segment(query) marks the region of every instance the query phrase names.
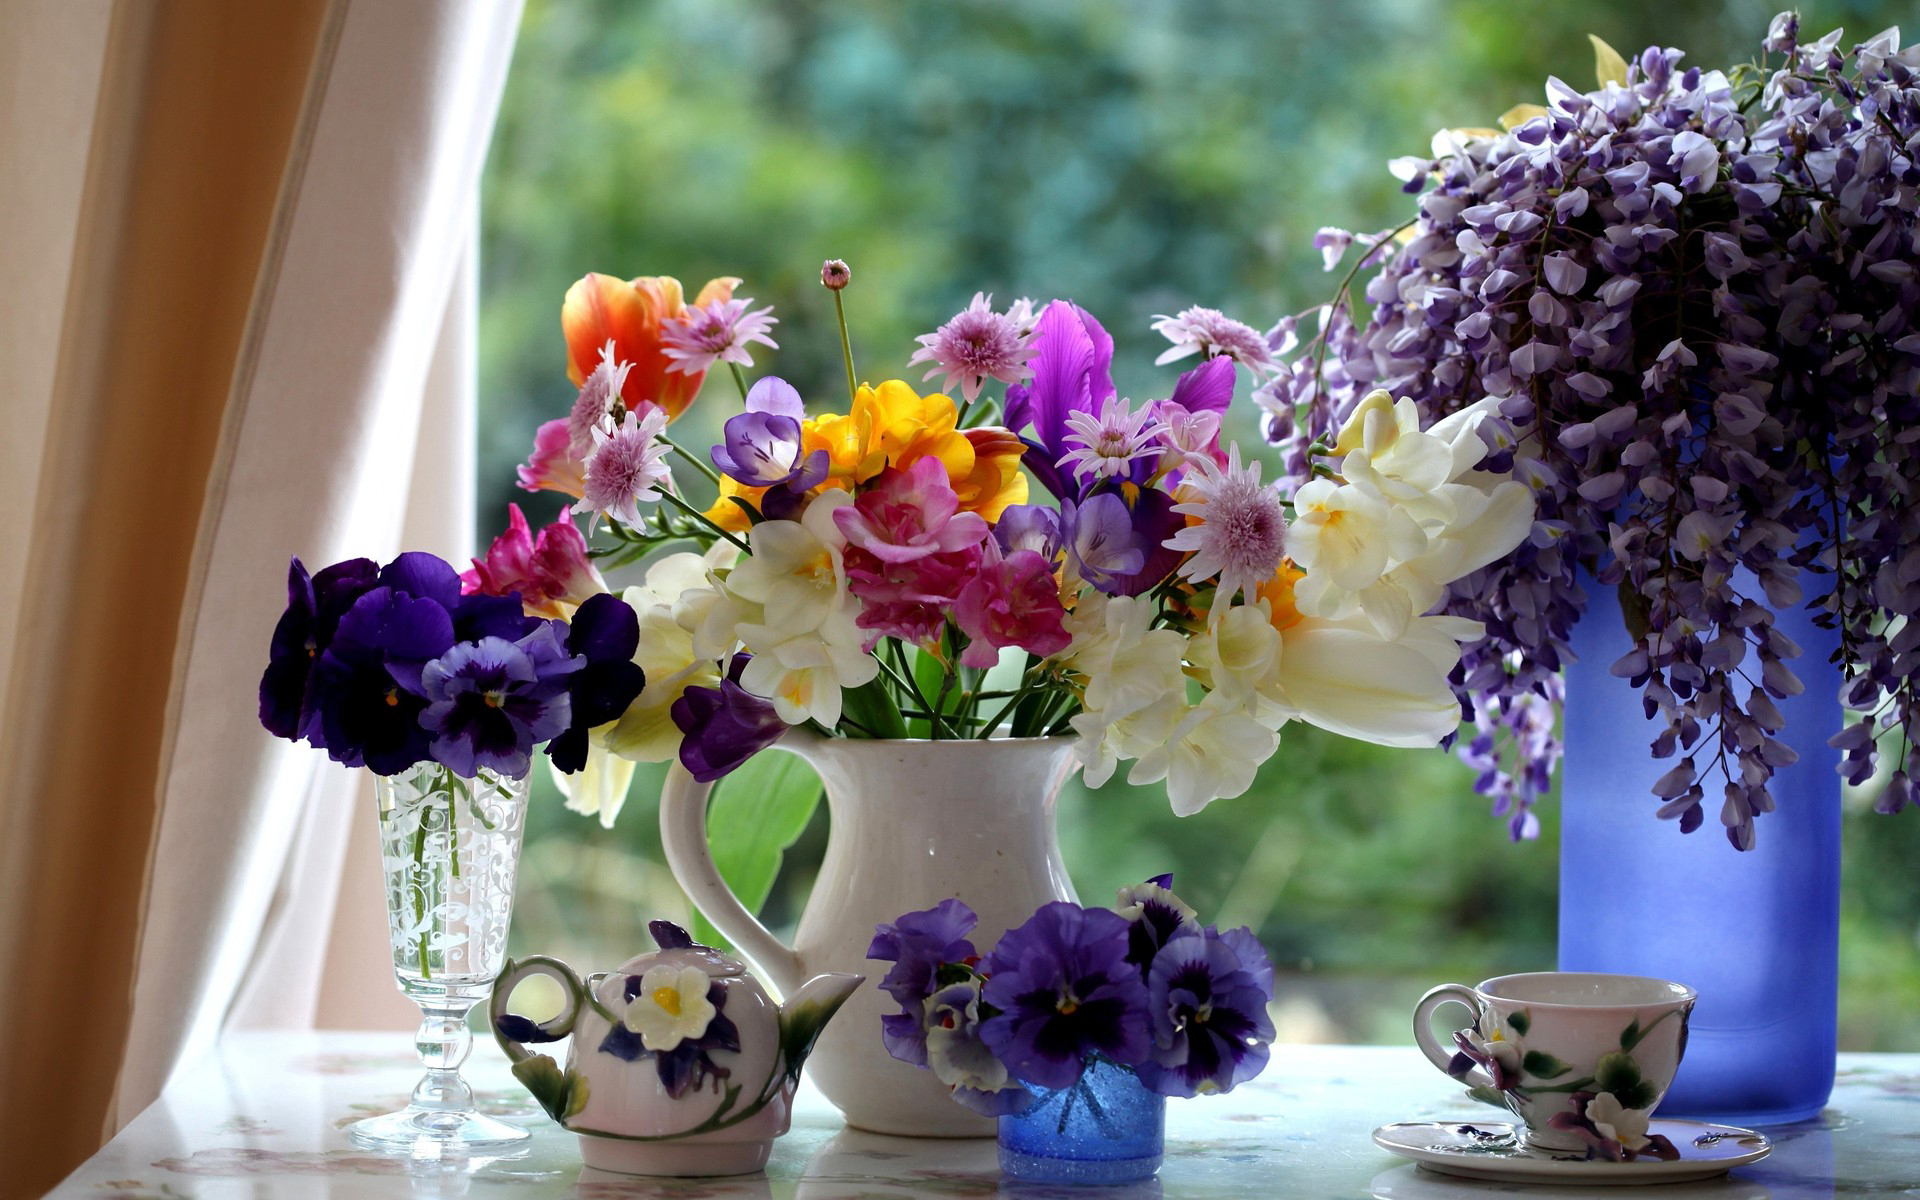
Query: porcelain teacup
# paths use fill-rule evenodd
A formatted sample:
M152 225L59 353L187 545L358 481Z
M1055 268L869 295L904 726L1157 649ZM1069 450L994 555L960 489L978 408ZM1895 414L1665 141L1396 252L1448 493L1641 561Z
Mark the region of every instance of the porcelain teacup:
M1596 1150L1608 1158L1631 1157L1649 1151L1648 1118L1670 1085L1686 1048L1688 1019L1698 993L1686 985L1648 977L1580 972L1534 972L1493 977L1474 987L1450 983L1432 989L1417 1004L1413 1018L1416 1042L1436 1067L1471 1086L1479 1098L1503 1105L1522 1121L1527 1143L1552 1151ZM1435 1010L1451 1002L1466 1006L1474 1015L1474 1023L1455 1032L1451 1049L1434 1037L1430 1023Z

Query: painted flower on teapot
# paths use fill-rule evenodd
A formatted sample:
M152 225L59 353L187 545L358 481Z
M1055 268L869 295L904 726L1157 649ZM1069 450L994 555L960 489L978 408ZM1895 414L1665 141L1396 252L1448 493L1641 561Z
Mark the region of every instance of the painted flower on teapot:
M779 1007L739 961L699 943L670 921L649 924L659 950L582 980L564 964L543 955L508 964L495 988L490 1014L498 1043L514 1064L514 1073L555 1120L581 1137L582 1155L589 1166L630 1173L661 1175L712 1175L751 1172L764 1164L774 1138L787 1130L794 1088L819 1031L864 978L852 975L823 975L808 982ZM566 990L570 1001L559 1015L539 1023L506 1010L516 984L533 975L546 975ZM565 1069L525 1046L572 1037Z

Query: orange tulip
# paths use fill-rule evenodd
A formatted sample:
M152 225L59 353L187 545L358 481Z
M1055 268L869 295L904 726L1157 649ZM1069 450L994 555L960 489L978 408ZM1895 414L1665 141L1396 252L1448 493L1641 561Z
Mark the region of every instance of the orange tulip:
M664 322L683 316L687 309L679 281L671 277L641 277L628 281L597 273L589 273L569 288L563 302L561 320L568 351L568 377L577 388L599 362L601 347L610 339L614 343L616 361L633 364L620 393L629 409L648 401L661 407L672 421L682 414L699 391L706 374L667 373L671 360L664 354L660 331ZM697 305L730 299L740 279L721 276L708 282L695 299Z

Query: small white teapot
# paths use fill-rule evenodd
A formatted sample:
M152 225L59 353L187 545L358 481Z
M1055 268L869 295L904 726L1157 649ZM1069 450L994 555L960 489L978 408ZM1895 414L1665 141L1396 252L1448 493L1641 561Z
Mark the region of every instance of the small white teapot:
M778 1007L738 960L692 941L686 931L667 921L653 921L648 928L661 949L581 980L566 964L544 955L507 963L493 990L489 1016L496 1039L513 1064L514 1074L556 1122L579 1136L583 1159L589 1167L628 1174L675 1176L735 1175L762 1169L775 1139L789 1128L791 1102L804 1063L821 1029L865 978L846 974L815 976ZM570 997L565 1010L540 1023L507 1011L509 997L518 983L537 974L556 980ZM572 1035L565 1071L547 1055L530 1052L525 1044L555 1041Z

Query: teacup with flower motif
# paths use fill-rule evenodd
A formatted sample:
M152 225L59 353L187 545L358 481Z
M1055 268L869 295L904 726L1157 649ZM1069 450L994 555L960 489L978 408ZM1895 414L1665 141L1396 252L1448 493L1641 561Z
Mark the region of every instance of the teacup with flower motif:
M1678 1157L1666 1138L1648 1133L1649 1116L1670 1085L1686 1047L1687 1021L1698 994L1686 985L1647 977L1578 972L1536 972L1494 977L1474 987L1450 983L1430 990L1415 1007L1415 1041L1436 1067L1470 1085L1477 1097L1506 1107L1524 1122L1526 1143L1550 1151L1589 1151L1593 1156L1617 1159ZM1473 1011L1474 1023L1456 1032L1450 1049L1433 1036L1430 1019L1440 1006L1453 1002Z

